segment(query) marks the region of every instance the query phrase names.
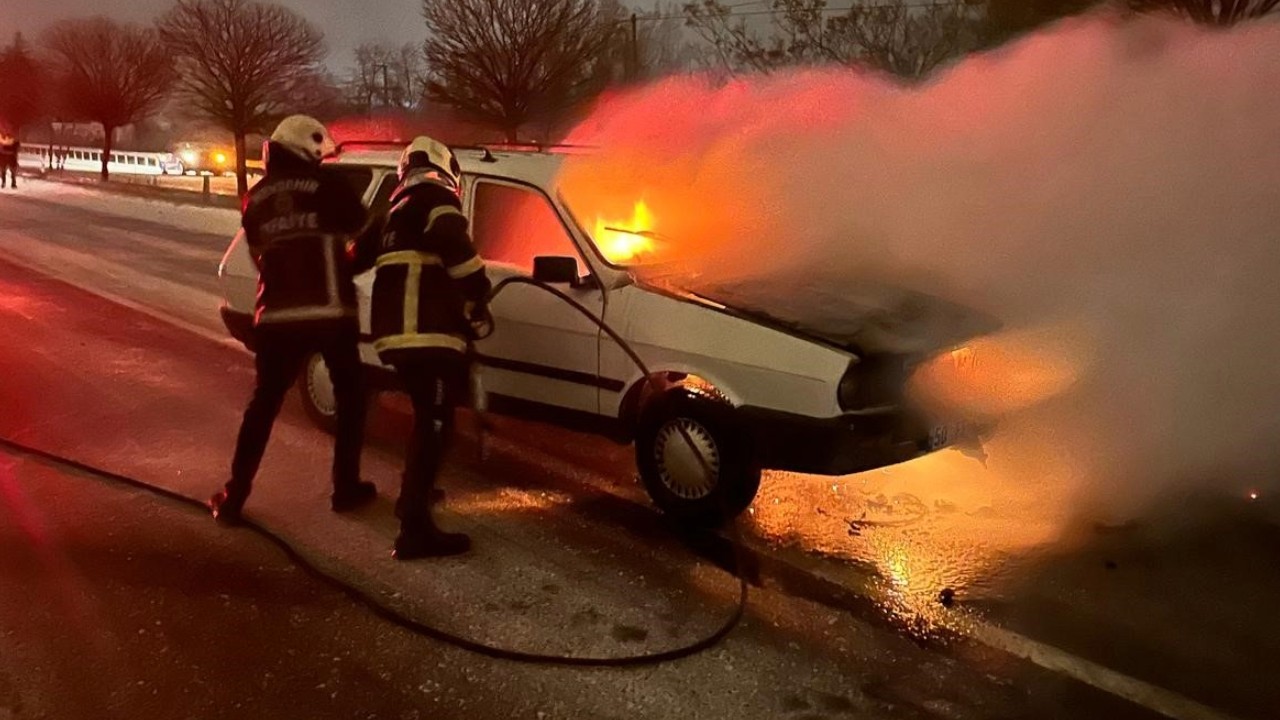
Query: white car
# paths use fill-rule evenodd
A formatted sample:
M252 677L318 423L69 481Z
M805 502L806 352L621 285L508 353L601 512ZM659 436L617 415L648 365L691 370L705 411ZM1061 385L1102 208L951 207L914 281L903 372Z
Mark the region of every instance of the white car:
M927 422L904 402L905 383L912 364L994 328L990 321L932 298L885 288L869 289L856 302L843 294L837 301L806 290L813 282L693 288L676 278L644 279L632 268L610 261L592 236L571 214L556 189L562 155L553 152L459 149L464 179L463 197L475 244L495 285L512 276L531 277L553 285L601 318L635 350L656 378L648 378L606 333L562 300L528 284L509 285L491 302L496 331L476 345L476 368L491 411L541 417L635 443L638 469L650 496L662 510L689 524L714 525L745 511L757 493L763 469L778 469L825 475L846 475L912 459L957 441L954 426ZM257 274L241 234L231 244L219 269L225 301L221 315L233 336L250 346ZM385 213L396 181L397 152L368 150L343 152L331 165L360 190L374 213ZM298 384L308 413L324 427L332 422L334 402L326 368L318 354L307 364ZM393 389L393 376L366 341L360 351L379 389ZM361 329L368 334L372 272L358 277ZM707 462L691 451L690 438Z

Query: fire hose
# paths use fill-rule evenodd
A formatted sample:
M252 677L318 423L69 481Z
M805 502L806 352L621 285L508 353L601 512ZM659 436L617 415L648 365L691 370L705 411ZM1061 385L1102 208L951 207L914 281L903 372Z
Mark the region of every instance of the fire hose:
M744 560L745 550L736 524L730 525L735 556L734 572L739 582L739 591L734 610L713 632L691 643L668 649L633 655L595 657L536 653L493 646L420 621L388 605L369 592L320 568L279 534L249 518L244 518L242 525L276 546L288 560L312 577L338 591L379 618L414 634L494 659L528 664L579 667L638 667L669 662L699 654L717 645L735 629L744 616L748 600L749 586ZM151 493L183 505L197 508L203 513L207 512L206 503L169 489L1 437L0 446L15 453L121 485ZM601 318L560 290L544 282L519 276L501 280L489 294L490 301L511 285L522 284L536 287L557 297L588 319L614 340L656 390L663 390L659 380L629 344ZM714 472L706 458L681 425L681 435L708 475ZM481 443L485 432L482 418Z

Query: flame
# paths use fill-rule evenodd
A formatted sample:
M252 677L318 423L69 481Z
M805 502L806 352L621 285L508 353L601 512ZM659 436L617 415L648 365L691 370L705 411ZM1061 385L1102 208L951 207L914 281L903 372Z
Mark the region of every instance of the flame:
M597 215L593 237L600 250L611 263L623 263L637 261L642 254L653 253L654 246L651 234L654 229L653 215L644 201L637 201L630 220L612 221Z

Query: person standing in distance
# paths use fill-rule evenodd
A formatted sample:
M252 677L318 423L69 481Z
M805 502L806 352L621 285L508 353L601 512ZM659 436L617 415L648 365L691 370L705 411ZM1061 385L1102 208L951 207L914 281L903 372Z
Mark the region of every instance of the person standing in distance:
M21 145L16 136L12 136L7 133L0 132L0 188L4 188L8 183L16 190L18 186L17 174L19 166L19 155L21 151Z
M366 407L358 348L359 330L354 277L359 268L356 255L363 241L358 238L370 223L361 198L343 179L325 171L321 161L337 151L327 129L317 120L301 115L284 118L264 146L265 175L245 197L243 217L245 240L260 273L254 331L257 381L239 432L229 483L208 502L215 519L233 524L239 521L283 400L308 357L318 351L326 362L335 391L337 426L332 471L331 507L336 512L350 511L369 503L376 495L375 485L359 480Z
M437 476L453 431L455 408L467 391L469 342L493 328L486 302L491 285L470 239L467 220L462 211L460 167L449 147L429 137L418 137L404 150L398 166L399 180L377 258L371 312L374 346L383 362L395 368L411 399L414 411L414 424L396 510L401 525L393 556L401 560L462 554L471 548L468 535L443 532L431 516Z

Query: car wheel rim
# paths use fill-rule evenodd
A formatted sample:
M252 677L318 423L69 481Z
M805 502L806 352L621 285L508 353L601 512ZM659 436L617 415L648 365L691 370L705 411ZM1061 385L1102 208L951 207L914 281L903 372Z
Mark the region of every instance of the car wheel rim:
M708 497L717 486L721 468L721 459L719 449L709 430L694 420L687 418L678 418L669 421L660 428L657 434L654 451L660 481L672 493L683 500L696 501Z
M332 416L336 414L336 402L335 393L328 369L321 356L317 354L312 356L308 364L307 373L307 391L311 404L322 414L326 416Z

